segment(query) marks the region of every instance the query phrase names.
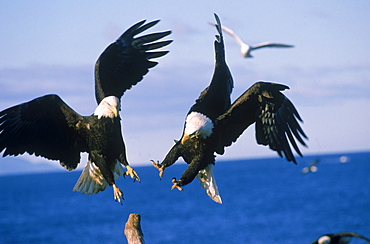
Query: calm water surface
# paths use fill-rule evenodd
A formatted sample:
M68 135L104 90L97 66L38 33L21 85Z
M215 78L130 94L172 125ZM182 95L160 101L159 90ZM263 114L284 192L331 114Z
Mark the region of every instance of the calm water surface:
M216 162L215 175L224 204L216 204L208 198L196 180L184 188L184 192L170 191L172 177L179 177L187 165L180 164L167 168L163 180L159 181L158 172L153 166L135 168L143 181L139 184L129 179L119 179L117 183L124 193L125 200L122 206L113 201L112 189L90 196L71 191L81 172L51 173L7 176L0 176L0 243L127 243L123 233L124 226L130 213L137 213L141 215L141 223L146 243L257 243L311 243L321 234L344 231L355 231L370 238L370 152L362 153L310 156L300 159L298 166L280 159L263 159ZM301 169L319 158L318 172L302 175ZM354 239L351 243L364 243Z

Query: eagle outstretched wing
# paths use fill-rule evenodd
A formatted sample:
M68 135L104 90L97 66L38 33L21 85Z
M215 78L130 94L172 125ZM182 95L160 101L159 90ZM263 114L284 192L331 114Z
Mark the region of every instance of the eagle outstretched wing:
M290 89L287 86L279 84L263 82L257 82L235 101L227 112L217 118L215 125L214 132L218 140L216 148L216 152L220 154L224 154L224 147L230 146L251 124L255 123L257 143L267 146L278 153L280 157L284 156L288 161L297 162L292 152L291 145L297 153L302 156L297 144L296 140L300 142L302 145L306 146L303 138L307 138L298 121L302 120L296 109L289 99L283 95L280 91Z
M98 59L95 65L95 88L96 98L98 105L104 97L113 95L120 98L126 90L137 84L149 70L149 69L158 64L154 61L150 61L150 59L160 57L166 55L169 51L150 51L169 45L173 40L154 42L170 34L171 31L160 32L146 35L135 38L135 36L150 28L159 22L159 20L154 21L144 24L146 20L143 20L134 25L127 30L113 43L108 46Z
M214 71L210 85L204 89L196 100L195 104L191 108L189 112L195 111L200 112L213 120L226 111L231 105L230 96L232 92L234 84L233 83L233 79L230 71L226 63L225 56L225 49L220 19L216 14L214 14L217 24L214 25L218 33L214 42L215 58L215 64Z
M80 153L86 150L86 143L82 136L79 134L77 126L79 122L83 122L83 117L78 114L73 110L57 95L46 95L24 103L11 107L0 112L0 153L4 150L3 157L10 155L16 156L25 152L50 159L55 160L59 160L62 165L69 170L76 168L80 160Z

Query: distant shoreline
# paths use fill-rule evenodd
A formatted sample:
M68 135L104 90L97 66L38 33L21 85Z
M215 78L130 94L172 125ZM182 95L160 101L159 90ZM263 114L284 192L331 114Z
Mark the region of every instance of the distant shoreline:
M52 161L55 165L48 163L32 163L21 158L13 157L7 157L0 160L0 177L16 175L34 174L53 173L69 173L65 169L60 166L58 162ZM302 164L302 161L312 160L318 157L333 157L350 156L356 154L369 154L370 158L370 150L366 151L360 151L327 153L313 154L304 155L304 158L297 157L298 165ZM272 157L258 157L227 159L219 158L217 164L224 162L251 161L267 161L281 160L278 156ZM148 165L143 164L135 165L133 163L133 167L137 168L142 167L152 167L148 162ZM83 169L77 169L72 172L79 172ZM180 162L175 165L185 164Z

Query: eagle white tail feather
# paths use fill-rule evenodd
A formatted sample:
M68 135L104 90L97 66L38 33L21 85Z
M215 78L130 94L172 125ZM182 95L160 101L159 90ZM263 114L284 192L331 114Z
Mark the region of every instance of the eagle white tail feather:
M218 203L222 204L221 196L220 196L216 182L213 172L213 166L214 165L210 164L204 169L199 171L196 177L200 181L200 185L204 188L208 196L213 200Z
M101 173L100 169L92 162L89 160L86 165L80 176L73 189L73 191L77 191L82 193L83 194L89 194L87 195L95 194L101 191L104 191L109 185ZM114 167L112 170L114 177L115 180L119 178L120 176L125 174L125 172L121 164L117 161Z

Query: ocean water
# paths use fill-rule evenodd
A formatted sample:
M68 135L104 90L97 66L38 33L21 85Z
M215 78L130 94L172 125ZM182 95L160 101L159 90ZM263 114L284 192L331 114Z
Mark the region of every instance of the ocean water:
M159 180L158 171L152 166L135 168L142 179L140 185L128 178L118 179L117 184L124 193L125 200L122 205L113 201L112 187L98 194L89 196L71 191L81 172L50 173L4 176L0 176L0 243L127 243L123 232L124 226L130 213L137 213L141 215L141 224L146 243L249 243L253 244L264 243L310 243L322 234L345 231L353 231L370 238L370 152L359 153L310 156L299 159L298 166L278 158L241 160L235 161L217 161L214 171L224 204L218 204L209 199L196 180L184 187L184 191L170 190L172 177L179 177L186 168L186 164L177 164L166 169L163 179ZM320 160L317 172L303 175L300 171L316 159ZM353 239L352 243L365 243L362 241Z

